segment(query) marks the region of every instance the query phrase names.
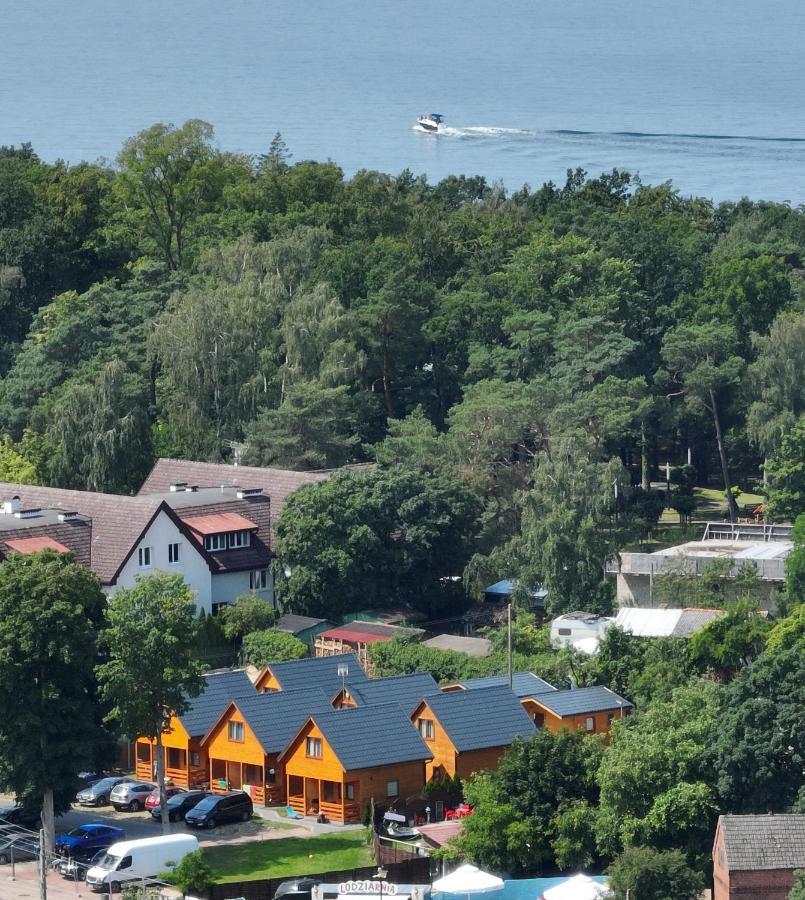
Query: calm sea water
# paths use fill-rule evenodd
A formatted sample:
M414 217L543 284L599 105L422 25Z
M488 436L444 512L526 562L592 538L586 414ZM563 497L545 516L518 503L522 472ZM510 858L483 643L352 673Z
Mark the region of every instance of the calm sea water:
M265 150L274 132L280 129L295 158L334 159L350 174L363 167L396 173L407 167L434 180L452 173L480 174L511 187L564 179L566 168L582 166L593 174L616 166L638 172L646 183L672 179L681 191L722 200L747 196L805 203L805 4L800 0L473 0L21 0L0 0L0 145L30 140L45 159L113 158L125 138L157 120L179 122L194 116L213 122L222 148L255 153ZM438 137L411 129L417 113L443 112L451 131Z

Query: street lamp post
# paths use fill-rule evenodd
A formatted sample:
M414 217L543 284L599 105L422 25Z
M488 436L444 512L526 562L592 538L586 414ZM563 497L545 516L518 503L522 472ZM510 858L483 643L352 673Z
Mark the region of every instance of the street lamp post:
M379 865L375 874L375 878L379 885L379 900L383 900L383 886L388 875L387 869L381 865Z

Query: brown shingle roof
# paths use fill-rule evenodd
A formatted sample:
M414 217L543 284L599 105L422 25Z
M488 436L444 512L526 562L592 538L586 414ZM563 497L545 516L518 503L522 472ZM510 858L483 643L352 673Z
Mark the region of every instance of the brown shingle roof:
M805 868L805 814L780 814L776 815L723 815L719 817L718 828L722 835L728 870L735 871Z
M299 472L281 469L247 466L236 466L225 464L159 458L138 493L138 496L169 492L171 484L184 483L205 487L232 486L247 488L261 488L271 501L272 528L285 505L286 498L301 486L326 480L333 473L328 471L312 472Z
M161 505L161 497L142 498L0 482L0 499L19 495L22 508L40 507L61 509L67 511L78 511L92 520L90 555L89 563L103 583L110 583L139 536L150 522Z

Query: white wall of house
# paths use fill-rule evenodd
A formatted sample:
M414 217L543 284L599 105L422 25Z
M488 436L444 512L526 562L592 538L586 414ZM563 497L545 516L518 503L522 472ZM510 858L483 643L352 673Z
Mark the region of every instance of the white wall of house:
M212 603L230 603L240 596L245 594L252 593L273 604L274 596L272 574L269 568L266 574L266 588L253 590L251 586L250 571L221 573L215 574L212 578Z
M163 572L183 575L185 581L195 594L198 609L210 614L212 606L212 585L213 577L206 562L201 554L165 513L161 512L152 523L137 545L119 575L116 584L107 591L110 595L119 587L132 588L138 575L146 575ZM140 566L140 548L150 548L150 566ZM179 558L177 562L169 562L169 545L179 543ZM246 575L248 585L248 572Z

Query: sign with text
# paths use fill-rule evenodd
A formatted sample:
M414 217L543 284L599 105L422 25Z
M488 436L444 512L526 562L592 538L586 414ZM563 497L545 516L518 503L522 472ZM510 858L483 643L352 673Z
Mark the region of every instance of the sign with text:
M395 896L397 893L397 885L379 880L351 880L338 884L338 890L340 894L374 894L386 896Z

